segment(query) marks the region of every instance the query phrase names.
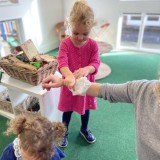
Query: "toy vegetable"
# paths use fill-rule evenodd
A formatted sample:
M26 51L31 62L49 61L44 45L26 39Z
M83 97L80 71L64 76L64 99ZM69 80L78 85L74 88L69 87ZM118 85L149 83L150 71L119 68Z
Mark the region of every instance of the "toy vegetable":
M30 62L30 64L34 66L38 69L41 67L41 63L39 62Z

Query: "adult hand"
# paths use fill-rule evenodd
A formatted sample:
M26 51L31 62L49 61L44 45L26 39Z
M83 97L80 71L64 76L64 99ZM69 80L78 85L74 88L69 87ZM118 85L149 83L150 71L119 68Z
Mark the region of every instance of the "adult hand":
M63 80L63 79L56 76L52 74L50 75L42 81L42 88L48 90L48 91L52 88L56 88L60 87L64 85Z

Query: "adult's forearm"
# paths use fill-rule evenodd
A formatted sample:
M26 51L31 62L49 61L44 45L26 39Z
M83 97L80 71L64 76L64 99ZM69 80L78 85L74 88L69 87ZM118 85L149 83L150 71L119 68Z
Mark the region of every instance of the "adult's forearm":
M102 84L96 83L92 83L90 87L88 89L86 93L88 95L97 97L99 94L99 92L102 86Z

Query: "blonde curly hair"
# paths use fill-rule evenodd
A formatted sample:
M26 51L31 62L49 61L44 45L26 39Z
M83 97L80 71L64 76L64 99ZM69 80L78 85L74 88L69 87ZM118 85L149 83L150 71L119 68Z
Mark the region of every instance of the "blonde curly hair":
M70 14L68 18L66 18L65 25L68 30L69 30L73 27L81 25L81 24L91 29L95 24L94 15L94 13L91 7L88 5L86 0L76 0L71 10Z
M20 146L24 151L32 157L36 157L40 160L49 160L54 153L53 154L54 148L54 143L62 139L66 131L66 128L63 123L59 122L52 122L47 119L47 118L35 113L36 114L30 114L24 113L18 115L8 123L8 128L5 134L8 135L12 133L18 136L21 145Z

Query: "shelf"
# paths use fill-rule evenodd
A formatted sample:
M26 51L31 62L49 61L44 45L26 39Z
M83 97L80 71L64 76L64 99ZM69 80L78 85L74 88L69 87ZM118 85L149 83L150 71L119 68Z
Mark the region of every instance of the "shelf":
M10 113L0 110L0 115L1 115L9 119L12 119L16 116L14 114Z
M36 86L34 86L30 84L23 82L19 80L15 79L4 73L2 77L1 83L2 85L7 87L8 88L23 92L25 92L25 93L30 95L30 94L34 96L38 96L37 95L41 96L45 94L46 90L43 90L41 84L40 84Z
M51 121L62 121L62 112L58 110L57 106L58 106L59 97L60 93L60 88L53 88L49 91L45 90L43 90L41 82L39 85L35 86L21 81L13 78L8 75L4 73L1 80L1 84L0 85L4 85L3 86L8 88L9 96L10 97L13 109L13 111L15 106L16 106L26 98L27 96L28 95L36 97L39 99L40 109L40 111L41 115L45 116ZM15 117L15 115L2 111L0 111L0 115L2 115L10 119ZM54 74L57 76L61 77L61 75L58 71Z

